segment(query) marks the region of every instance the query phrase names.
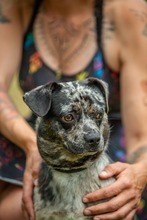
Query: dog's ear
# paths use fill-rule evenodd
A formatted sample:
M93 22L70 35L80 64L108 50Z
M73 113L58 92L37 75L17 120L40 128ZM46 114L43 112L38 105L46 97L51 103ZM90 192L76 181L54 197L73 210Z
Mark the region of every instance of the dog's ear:
M58 90L61 89L62 86L60 84L53 82L52 83L48 83L44 85L36 87L36 88L31 90L31 91L25 93L23 97L23 99L24 101L33 112L35 114L38 116L42 117L46 115L50 109L51 105L51 95L54 90Z
M106 107L106 112L107 114L109 110L108 101L108 84L102 80L98 79L99 78L90 77L86 79L88 83L88 85L94 85L98 87L104 96L105 97Z

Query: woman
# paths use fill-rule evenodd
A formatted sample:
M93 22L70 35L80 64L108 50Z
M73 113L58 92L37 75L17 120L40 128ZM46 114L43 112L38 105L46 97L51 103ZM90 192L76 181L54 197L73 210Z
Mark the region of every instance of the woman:
M18 113L10 99L8 93L8 89L15 73L19 69L19 80L21 88L25 92L37 86L45 83L49 81L61 81L80 80L90 76L101 78L109 84L110 98L109 97L110 112L109 114L111 129L110 145L108 150L114 161L122 160L107 167L101 174L101 178L108 178L115 175L117 181L108 187L87 195L83 198L83 202L87 202L96 201L100 199L111 198L108 202L96 205L83 210L83 215L92 215L94 219L123 219L128 220L132 219L138 207L138 217L142 220L147 218L147 213L139 206L142 193L145 188L147 180L147 173L146 169L147 161L147 52L147 6L144 0L76 0L72 1L66 0L42 0L26 1L19 3L8 0L6 3L0 2L0 68L0 128L1 136L0 140L1 146L1 179L0 183L1 189L0 197L1 201L0 214L0 219L7 220L12 219L35 219L32 201L32 189L38 174L40 159L36 144L36 135L32 128L35 120L34 115L29 119L29 123ZM126 159L125 152L126 150L128 161L133 164L125 163ZM21 201L23 200L23 205L24 214L21 208ZM22 187L23 171L24 175L23 190ZM26 162L25 171L24 173L24 166Z

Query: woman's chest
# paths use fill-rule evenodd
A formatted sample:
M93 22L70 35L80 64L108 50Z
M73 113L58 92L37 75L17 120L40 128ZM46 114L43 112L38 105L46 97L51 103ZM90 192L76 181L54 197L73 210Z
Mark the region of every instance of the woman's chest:
M45 64L55 71L62 72L67 75L73 75L83 70L87 67L94 57L99 47L97 39L97 32L98 34L96 17L92 14L90 14L84 18L79 15L74 16L69 19L69 18L63 16L59 16L47 15L42 12L38 12L35 18L34 22L32 26L32 30L34 38L34 44L41 58ZM112 23L111 25L108 18L106 23L104 18L102 29L102 44L105 60L109 67L113 70L118 70L117 41L114 31L110 31L112 28ZM27 26L29 16L24 16L25 26Z
M62 17L46 16L42 14L38 14L33 27L33 31L35 40L35 44L39 52L42 59L46 64L54 70L57 71L63 72L64 74L71 75L80 71L86 67L90 62L94 56L96 52L97 48L97 42L95 28L95 20L93 16L83 19L83 21L77 22L75 18L70 18L70 19Z
M25 42L26 46L24 53L20 77L21 87L25 90L29 90L31 88L49 81L66 81L81 80L90 77L96 77L104 80L109 84L110 104L113 106L119 98L119 88L118 61L118 48L113 23L108 20L103 20L102 33L102 40L101 45L103 51L100 51L97 39L96 19L94 16L90 17L82 22L77 26L74 22L68 21L62 18L56 19L52 16L47 17L40 14L38 14L32 27L31 35L28 34ZM32 43L31 47L28 46ZM107 66L104 66L105 62Z

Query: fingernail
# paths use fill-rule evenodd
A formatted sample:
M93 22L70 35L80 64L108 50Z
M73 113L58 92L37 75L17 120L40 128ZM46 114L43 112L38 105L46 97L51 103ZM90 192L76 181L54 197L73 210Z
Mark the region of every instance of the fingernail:
M91 215L92 213L90 210L86 209L84 211L85 216L86 215Z
M109 175L108 174L106 171L103 171L99 174L105 177Z
M34 186L38 186L38 179L35 179L34 182Z
M88 199L85 197L84 196L83 201L84 203L88 203Z

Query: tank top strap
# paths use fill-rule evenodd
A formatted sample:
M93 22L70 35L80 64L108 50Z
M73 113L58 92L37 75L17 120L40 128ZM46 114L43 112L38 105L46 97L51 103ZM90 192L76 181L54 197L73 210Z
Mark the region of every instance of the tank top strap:
M103 67L107 69L107 65L106 65L103 53L102 39L102 35L103 19L103 12L104 0L98 0L97 2L96 0L95 7L95 13L96 23L97 37L98 49L102 56Z
M24 39L25 39L28 33L32 31L32 28L37 14L39 9L42 2L41 0L35 0L34 3L34 5L32 15L27 29L25 34Z
M102 38L101 40L102 34L102 30L103 14L103 0L97 0L99 1L94 1L96 2L95 5L95 12L96 22L97 38L98 45L101 50L102 48Z

